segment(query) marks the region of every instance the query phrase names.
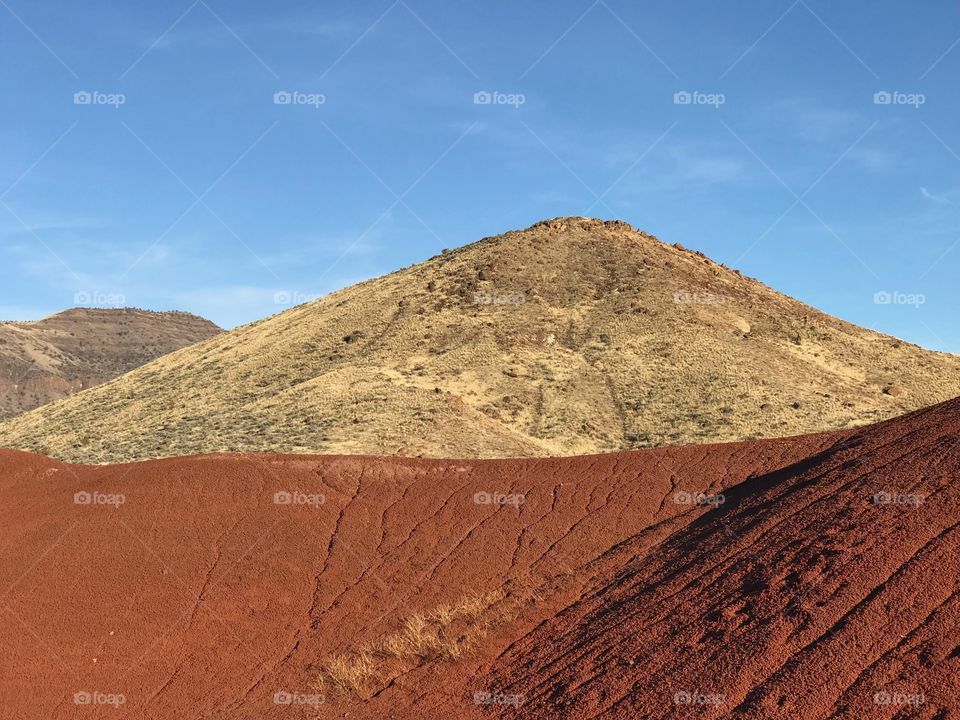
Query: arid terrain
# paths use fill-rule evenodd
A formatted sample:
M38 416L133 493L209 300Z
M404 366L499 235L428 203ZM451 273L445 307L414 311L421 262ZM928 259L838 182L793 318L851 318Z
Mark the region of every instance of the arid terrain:
M96 309L78 308L61 312L35 322L0 322L0 420L9 418L108 381L168 353L210 338L222 331L213 323L188 313L176 312L153 312L136 309Z
M960 2L484 2L475 0L87 2L0 0L0 149L0 720L960 720L960 122Z
M163 357L109 383L0 424L0 444L86 464L222 451L262 451L476 458L580 455L657 446L782 436L862 425L960 396L960 357L938 353L844 322L776 292L693 251L666 244L619 221L561 218L477 242L383 277L371 280Z
M133 718L462 718L498 716L532 718L954 718L960 711L960 490L960 401L951 402L867 428L778 440L671 448L574 458L457 461L255 454L182 458L112 466L77 466L14 451L0 451L2 605L0 699L6 718L128 717Z

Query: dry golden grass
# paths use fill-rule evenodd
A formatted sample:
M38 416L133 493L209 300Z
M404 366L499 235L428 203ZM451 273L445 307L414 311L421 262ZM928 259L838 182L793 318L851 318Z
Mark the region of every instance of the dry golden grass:
M327 677L339 689L359 694L363 694L368 682L377 670L377 664L373 656L368 652L362 650L357 653L349 656L345 655L337 656L331 659L325 664L321 678L321 686L325 689Z
M524 600L516 598L506 599L502 591L498 590L484 594L465 596L452 605L445 605L424 613L415 613L404 619L398 630L352 653L334 656L324 663L320 684L325 688L329 683L340 690L362 695L367 691L372 683L381 681L389 675L392 661L415 665L427 662L456 661L471 651L496 627L512 620Z
M477 242L383 277L368 281L159 359L112 382L0 424L0 445L42 452L65 460L98 463L217 451L260 451L456 457L575 455L655 446L791 435L871 423L960 395L960 357L931 351L833 318L691 251L667 245L622 223L567 217Z

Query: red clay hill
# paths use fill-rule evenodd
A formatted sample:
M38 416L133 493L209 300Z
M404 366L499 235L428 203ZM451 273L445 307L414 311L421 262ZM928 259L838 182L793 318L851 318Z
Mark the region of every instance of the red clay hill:
M96 467L71 465L20 452L0 451L0 612L0 703L4 718L731 718L955 718L960 716L960 402L954 401L867 428L794 438L568 458L468 461L234 454Z

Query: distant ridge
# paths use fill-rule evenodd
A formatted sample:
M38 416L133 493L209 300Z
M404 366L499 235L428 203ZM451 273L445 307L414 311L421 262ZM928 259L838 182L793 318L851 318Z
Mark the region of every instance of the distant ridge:
M0 322L0 418L9 418L102 383L170 352L218 334L221 330L213 323L188 313L177 311L154 312L137 308L71 308L34 321Z

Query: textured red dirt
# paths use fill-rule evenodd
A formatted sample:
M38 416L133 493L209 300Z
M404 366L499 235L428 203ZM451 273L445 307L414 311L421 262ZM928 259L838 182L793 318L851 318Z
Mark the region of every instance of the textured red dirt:
M129 717L134 718L424 718L517 717L954 718L960 716L960 583L959 403L950 403L870 428L800 438L572 458L505 461L469 461L254 455L204 456L116 466L73 466L23 453L0 451L0 704L3 718ZM498 588L527 601L463 660L383 665L381 676L360 694L317 685L323 661L386 636L408 615ZM520 506L476 503L476 493L523 493ZM872 504L878 492L922 495L920 505ZM277 504L276 492L324 495L323 504ZM719 506L676 503L694 492L724 493ZM314 704L276 703L278 691ZM89 505L75 502L77 493L99 493ZM493 704L476 704L475 693L493 693Z

